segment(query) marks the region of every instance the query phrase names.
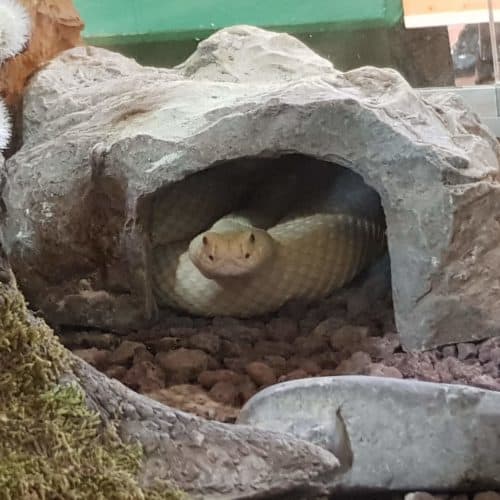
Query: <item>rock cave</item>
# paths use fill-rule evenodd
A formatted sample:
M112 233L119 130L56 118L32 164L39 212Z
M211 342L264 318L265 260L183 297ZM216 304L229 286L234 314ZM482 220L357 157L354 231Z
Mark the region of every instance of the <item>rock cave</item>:
M308 391L306 378L354 375L469 385L476 388L438 391L426 385L417 385L415 400L432 405L438 399L446 408L457 394L466 399L463 412L469 416L471 406L481 407L476 424L484 426L484 437L493 436L499 426L484 423L488 408L499 404L485 389L500 390L500 313L496 307L500 277L496 264L500 256L498 242L500 197L498 141L455 96L445 95L423 97L394 70L365 67L343 73L290 36L246 26L235 26L213 34L181 65L173 69L143 67L119 54L93 47L77 47L62 53L34 76L24 94L22 147L7 159L4 170L4 245L20 288L34 310L39 311L73 353L113 379L154 400L210 420L256 426L261 411L259 390L272 394L275 384L300 379L299 391ZM205 318L159 306L153 290L152 250L170 236L166 219L193 208L177 205L179 189L199 201L216 171L223 180L227 199L219 215L234 207L255 181L287 169L293 163L304 180L316 169L351 171L379 202L384 215L388 248L386 254L343 288L314 303L292 302L271 313L248 319L225 317ZM304 432L299 421L291 434L330 450L341 461L337 480L306 479L314 492L379 490L392 481L380 469L363 468L372 449L360 446L362 432L348 419L363 410L348 402L339 426L348 430L349 447L323 445L333 420L329 411L320 440ZM495 455L484 438L479 455L484 464L483 473L474 469L461 481L469 464L460 462L446 478L436 473L426 482L418 474L393 481L394 490L409 490L423 482L433 488L500 486L495 473ZM196 495L209 493L215 498L230 498L241 477L211 489L210 480L198 477L194 484L184 478L179 485ZM165 446L152 453L141 479L147 484L159 469L163 479L182 474L155 463ZM124 435L145 434L136 427L148 412L144 400L136 399L141 415L129 414ZM79 367L100 405L105 396L98 388L103 375ZM423 418L395 384L394 399L403 411L415 410L414 423ZM329 473L339 465L312 448L317 461ZM300 489L301 479L294 476L286 487L276 486L276 492ZM459 435L468 423L461 413L456 420ZM201 210L199 231L207 230L214 219L204 220ZM353 385L356 394L358 379L348 377L338 384ZM473 445L453 435L459 449ZM267 421L259 432L277 431ZM399 444L387 447L387 461ZM153 403L154 412L163 413L163 406ZM287 389L277 389L277 402Z
M245 49L236 52L221 33L202 43L197 52L176 70L144 68L118 54L95 48L74 48L53 61L33 79L25 95L23 148L8 160L4 198L8 209L5 227L6 245L24 292L35 307L42 309L51 323L122 329L143 324L154 316L155 305L149 289L148 247L139 219L142 200L171 183L216 164L238 158L293 151L326 162L336 162L356 172L380 195L386 216L396 326L406 349L424 349L498 335L495 301L496 277L490 263L496 251L496 220L482 214L497 204L497 145L494 137L459 103L439 97L435 103L423 98L394 71L366 67L342 74L297 42L291 43L288 67L265 65L253 73L240 66ZM250 28L231 28L227 33L245 43L257 36ZM114 293L94 276L99 267L122 293ZM232 75L221 72L218 61L232 53ZM89 85L98 86L100 99L89 99ZM277 35L269 36L261 45L273 44ZM93 217L82 217L82 202ZM79 290L82 279L92 290ZM491 270L491 274L476 272L478 268ZM260 58L250 58L256 69ZM111 103L103 115L102 103ZM40 107L51 110L41 116Z

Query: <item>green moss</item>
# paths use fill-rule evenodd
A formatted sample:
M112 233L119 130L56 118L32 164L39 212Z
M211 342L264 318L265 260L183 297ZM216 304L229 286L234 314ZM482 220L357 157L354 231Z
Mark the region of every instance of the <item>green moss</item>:
M171 490L141 490L136 478L141 465L142 451L141 446L122 443L113 426L104 426L99 415L90 411L85 404L85 396L77 385L60 386L55 384L62 374L70 368L71 358L45 323L29 316L23 296L16 289L6 289L0 284L0 394L0 499L107 499L179 499L184 497L181 493Z

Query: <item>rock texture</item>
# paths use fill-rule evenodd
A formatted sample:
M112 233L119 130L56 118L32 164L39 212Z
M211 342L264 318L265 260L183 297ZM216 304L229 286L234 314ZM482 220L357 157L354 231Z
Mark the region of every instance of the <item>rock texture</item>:
M500 488L499 464L500 460L500 393L469 387L373 377L347 376L321 378L288 382L265 389L248 401L240 414L238 423L247 424L263 429L288 433L319 445L335 453L340 459L342 474L332 477L332 487L338 491L366 489L448 491L491 489Z
M117 418L119 435L126 441L140 442L144 449L144 458L140 475L141 486L148 488L159 482L173 483L195 499L218 500L241 498L269 498L273 495L284 495L288 498L293 498L295 494L302 494L306 498L316 498L327 491L328 478L338 470L339 463L335 456L319 447L283 434L264 431L250 427L210 422L186 413L180 412L131 391L115 380L111 380L85 363L79 361L74 368L76 379L87 394L89 405L100 413L104 421ZM157 394L158 399L169 402L176 396L171 391L170 395Z
M156 317L156 305L151 293L149 260L154 200L168 191L168 185L224 162L234 171L240 158L263 158L293 152L346 166L361 175L381 196L387 220L396 323L405 348L427 348L448 343L474 340L500 334L500 312L497 307L499 272L498 221L491 214L500 212L497 142L459 101L446 96L425 100L393 70L368 67L341 73L292 37L245 26L237 26L220 31L204 41L187 61L173 70L146 68L109 51L80 47L65 52L34 77L24 99L24 147L7 162L4 200L9 214L4 223L7 247L21 286L32 304L41 309L52 323L86 325L117 329L144 324Z

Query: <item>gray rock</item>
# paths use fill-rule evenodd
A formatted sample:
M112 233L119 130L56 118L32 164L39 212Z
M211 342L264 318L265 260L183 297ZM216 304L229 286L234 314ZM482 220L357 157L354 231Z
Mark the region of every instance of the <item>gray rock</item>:
M81 47L63 53L34 76L24 98L23 148L7 161L3 197L8 213L4 223L6 246L20 286L32 305L40 309L51 323L122 329L144 326L157 317L157 307L151 290L150 239L166 237L152 221L155 202L174 183L218 164L233 161L227 175L238 175L253 163L240 158L260 159L291 151L329 162L336 162L355 171L380 194L387 220L396 323L405 349L418 349L500 335L500 314L497 283L500 271L494 256L498 243L498 224L490 214L500 212L497 141L456 98L444 95L422 97L394 70L365 67L342 73L290 36L246 26L236 26L219 31L203 42L185 63L174 69L148 68L104 49Z
M343 473L330 479L332 490L353 491L360 489L380 489L398 491L460 491L473 485L476 490L500 488L500 393L464 386L360 376L344 376L292 381L270 387L257 394L246 403L237 422L268 430L280 430L323 447L339 457Z

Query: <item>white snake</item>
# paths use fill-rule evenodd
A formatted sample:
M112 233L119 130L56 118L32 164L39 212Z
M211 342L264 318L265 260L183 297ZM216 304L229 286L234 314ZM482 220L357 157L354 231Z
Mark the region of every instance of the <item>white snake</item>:
M385 251L385 227L378 196L350 171L329 166L316 170L292 169L292 175L277 174L264 176L259 187L249 186L253 193L244 210L231 210L248 188L242 180L207 174L203 179L192 176L175 188L165 200L160 200L156 208L153 227L157 232L153 253L153 285L158 303L196 315L247 317L273 312L292 299L311 301L322 298L348 283ZM202 190L196 194L195 185Z

